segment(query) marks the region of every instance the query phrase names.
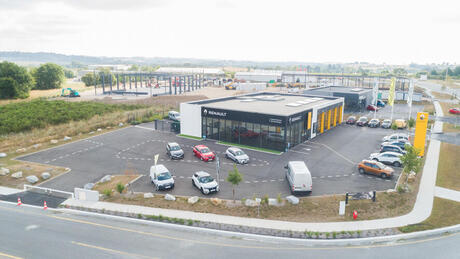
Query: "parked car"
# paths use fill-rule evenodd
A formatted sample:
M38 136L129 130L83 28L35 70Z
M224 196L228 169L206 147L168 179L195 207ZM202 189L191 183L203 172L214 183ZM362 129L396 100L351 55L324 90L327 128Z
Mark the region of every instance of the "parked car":
M170 120L176 121L180 121L180 113L176 111L169 111L168 116Z
M385 102L382 100L377 100L377 107L385 107Z
M215 153L210 150L207 146L203 145L196 145L195 147L194 145L193 151L194 155L199 158L203 161L211 161L215 159Z
M159 164L155 166L151 166L150 171L150 179L154 186L157 191L162 190L164 190L173 189L175 184L174 180L171 174L167 168L163 165Z
M366 126L368 123L368 118L363 116L364 117L360 117L356 123L357 126Z
M403 119L397 119L396 118L395 123L398 129L403 129L407 127L407 122Z
M380 149L380 153L387 152L387 151L394 152L402 154L404 154L407 152L400 147L396 145L382 145Z
M181 148L179 144L175 142L171 142L167 144L166 148L166 152L168 156L172 159L183 159L184 157L184 152Z
M239 164L246 164L249 162L249 158L247 154L246 154L240 149L235 147L231 147L227 149L225 155L226 158L230 159Z
M381 126L383 128L391 128L392 122L390 119L386 119L382 121Z
M396 133L394 134L393 134L386 136L382 138L382 142L387 142L396 140L403 139L407 141L409 141L409 136L407 134L401 133Z
M352 125L356 123L356 118L355 116L351 116L347 118L346 124L348 124Z
M402 164L400 158L402 155L402 154L394 152L391 152L387 151L389 152L379 153L372 153L369 158L372 160L373 160L387 164L390 164L394 166L400 167Z
M406 140L402 139L398 139L400 140L396 140L387 142L383 142L381 145L381 146L388 145L395 145L401 148L401 149L405 150L406 145L407 145L411 146L410 142Z
M450 110L449 108L449 113L454 114L460 114L460 108L451 108Z
M203 171L199 171L199 172L194 173L192 177L192 184L197 188L204 194L209 194L213 192L218 192L219 190L219 185L216 180L215 180L211 177L209 173Z
M362 160L358 165L358 171L362 174L367 173L376 175L381 177L382 178L388 178L392 177L394 173L394 169L390 167L386 166L380 162L376 161L368 160Z
M312 179L311 174L305 163L302 161L289 161L285 167L286 171L286 177L292 194L304 192L311 193L312 191Z
M370 104L367 106L367 110L372 111L378 111L379 109L377 106Z
M368 127L375 128L380 127L380 120L378 119L371 119L368 124Z

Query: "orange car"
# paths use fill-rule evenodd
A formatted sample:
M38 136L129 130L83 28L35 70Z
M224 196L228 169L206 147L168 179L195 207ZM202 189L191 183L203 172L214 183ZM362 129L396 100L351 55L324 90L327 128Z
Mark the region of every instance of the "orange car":
M361 174L367 173L376 175L381 177L382 178L389 178L393 176L394 170L394 169L388 166L386 166L380 162L372 160L362 160L358 165L358 169Z

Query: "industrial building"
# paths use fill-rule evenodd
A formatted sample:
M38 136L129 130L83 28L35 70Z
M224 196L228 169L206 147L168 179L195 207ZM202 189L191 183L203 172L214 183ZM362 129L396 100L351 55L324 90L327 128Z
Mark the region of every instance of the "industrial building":
M281 80L282 75L282 71L268 70L254 70L256 71L246 72L236 72L235 75L235 79L236 79L240 81L261 82L266 82L266 83L271 81L276 82L280 82Z
M286 94L262 92L236 96L181 103L180 107L181 117L181 134L250 146L283 151L318 135L334 127L342 122L343 116L344 99L340 97L297 94Z
M328 86L326 87L321 87L304 90L304 94L317 95L325 96L342 97L344 98L345 107L345 111L358 111L366 108L366 106L372 102L372 89L356 88L337 86Z

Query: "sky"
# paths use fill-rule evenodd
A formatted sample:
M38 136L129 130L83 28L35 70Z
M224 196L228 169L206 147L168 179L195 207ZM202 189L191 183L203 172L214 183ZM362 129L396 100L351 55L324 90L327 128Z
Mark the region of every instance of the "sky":
M229 0L81 0L0 0L0 51L52 52L65 54L118 57L168 57L268 61L284 61L342 63L354 61L393 64L460 63L460 0L439 0L435 1L417 0L388 0L384 1L360 0L283 1Z

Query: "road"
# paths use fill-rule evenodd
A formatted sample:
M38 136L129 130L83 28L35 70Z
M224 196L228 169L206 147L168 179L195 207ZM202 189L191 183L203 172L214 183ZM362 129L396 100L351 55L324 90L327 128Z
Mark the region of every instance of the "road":
M45 211L37 208L27 207L17 207L11 204L0 203L0 228L3 232L0 236L0 258L158 258L311 258L386 258L458 258L458 245L460 241L460 234L456 234L432 238L424 240L410 240L374 246L320 247L308 242L294 245L292 241L280 240L269 240L255 237L250 239L235 236L233 237L180 228L172 228L168 225L148 224L136 222L128 222L122 219L110 219L89 215L78 215L66 212L49 210Z
M455 95L457 99L460 99L460 89L456 89L447 87L443 88L442 85L436 83L425 81L419 81L421 80L417 81L417 85L421 87L429 90L452 95Z

